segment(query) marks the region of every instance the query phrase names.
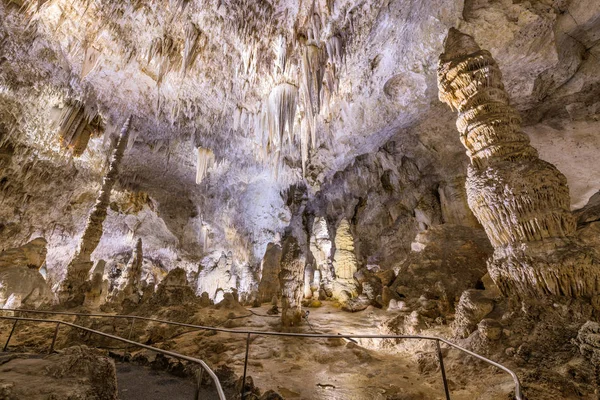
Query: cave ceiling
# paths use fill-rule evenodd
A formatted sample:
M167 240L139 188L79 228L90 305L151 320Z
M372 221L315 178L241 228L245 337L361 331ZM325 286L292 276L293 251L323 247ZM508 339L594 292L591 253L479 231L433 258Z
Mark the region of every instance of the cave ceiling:
M225 215L223 225L251 231L262 246L290 220L279 194L291 184L306 182L312 195L358 157L392 142L400 153L418 159L419 167L435 170L443 179L463 173L468 161L455 130L453 112L437 100L436 63L449 28L456 27L474 36L482 48L490 50L500 65L508 93L524 119L525 129L541 153L570 177L588 174L585 183L570 181L573 206L582 206L598 188L600 172L592 161L599 146L598 123L600 12L595 1L423 0L122 0L1 0L0 5L0 127L3 145L10 143L21 166L34 159L48 164L49 176L62 169L99 182L114 139L127 116L133 116L132 131L119 180L120 187L149 193L158 203L168 228L182 243L187 220L200 214L206 221L216 214ZM57 129L62 107L80 101L89 117L101 116L102 129L94 135L79 157L61 147ZM197 147L211 150L215 161L204 181L196 182ZM584 140L589 144L575 158L566 156Z

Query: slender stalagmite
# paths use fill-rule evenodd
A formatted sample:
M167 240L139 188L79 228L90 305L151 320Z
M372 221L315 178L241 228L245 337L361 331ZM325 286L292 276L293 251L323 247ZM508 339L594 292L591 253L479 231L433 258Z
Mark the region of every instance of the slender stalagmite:
M598 293L600 287L599 256L594 249L581 245L573 239L576 223L569 209L570 201L566 178L553 165L538 158L537 150L532 147L526 134L521 131L521 121L517 112L509 103L509 98L504 88L499 67L488 51L480 49L472 37L464 34L453 28L446 39L444 53L440 56L438 72L439 99L458 111L457 127L463 144L471 161L466 184L469 206L486 231L495 251L488 264L490 274L505 295L532 296L542 295L591 296Z
M85 284L88 279L89 272L93 264L91 260L91 255L98 245L100 241L103 231L103 223L107 215L107 210L110 200L111 191L117 179L119 166L121 162L128 141L130 129L131 117L129 117L124 124L121 131L115 147L113 150L108 170L104 178L100 192L95 204L89 216L85 229L74 257L67 268L67 273L65 278L61 284L59 291L59 298L62 303L68 303L72 305L76 305L83 304L86 290Z

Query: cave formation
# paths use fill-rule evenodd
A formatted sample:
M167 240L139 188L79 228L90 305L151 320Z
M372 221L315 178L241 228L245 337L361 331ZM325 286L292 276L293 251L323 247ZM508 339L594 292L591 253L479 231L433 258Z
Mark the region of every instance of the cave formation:
M506 399L520 396L511 376L448 345L417 339L344 338L339 335L404 335L442 338L515 371L526 399L595 399L600 389L600 167L600 4L597 0L465 1L443 0L317 0L306 2L282 0L94 0L1 0L0 9L0 338L7 346L0 358L0 399L57 399L219 398L206 374L196 389L197 370L193 362L150 350L145 346L203 360L215 372L228 399L446 399L442 370L452 399ZM113 339L30 319L56 319L136 342L119 347Z

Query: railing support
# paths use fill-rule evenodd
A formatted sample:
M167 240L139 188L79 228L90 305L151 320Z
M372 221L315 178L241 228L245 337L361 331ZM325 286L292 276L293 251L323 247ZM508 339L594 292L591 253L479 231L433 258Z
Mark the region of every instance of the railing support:
M201 400L200 395L201 388L204 374L204 370L205 369L201 368L200 369L196 371L196 388L195 393L194 400Z
M241 400L245 400L245 385L247 372L247 368L249 352L250 338L251 334L249 332L247 335L246 344L246 348L244 366L243 376L241 388Z
M49 352L48 354L52 354L54 351L55 344L59 330L60 326L60 323L57 323L56 326L53 337Z
M443 357L440 345L440 341L436 339L437 353L441 372L444 386L445 394L447 400L450 400L450 396L446 374L443 359Z
M128 340L131 340L131 338L134 326L135 321L135 317L132 317L131 322L130 328L128 336ZM129 345L127 342L124 352L124 357L128 350L129 346Z
M16 328L16 327L18 320L15 320L10 333L3 349L4 353L5 352L7 351L10 340Z

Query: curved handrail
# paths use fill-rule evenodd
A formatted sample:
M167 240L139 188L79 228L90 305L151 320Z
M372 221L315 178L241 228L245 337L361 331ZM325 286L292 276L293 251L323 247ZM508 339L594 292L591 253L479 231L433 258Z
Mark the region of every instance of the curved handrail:
M471 351L440 337L433 336L411 335L376 335L354 334L350 335L344 334L321 334L299 333L291 333L267 331L241 330L197 325L132 315L80 313L55 311L13 309L0 309L0 311L8 311L26 313L65 315L86 317L122 318L136 320L142 320L168 324L173 325L211 331L250 335L278 336L291 337L318 338L371 339L416 339L442 342L449 346L472 356L506 372L512 377L515 387L515 400L523 400L522 391L520 381L515 372L504 366L496 362Z
M157 348L117 336L95 330L71 323L65 321L33 318L29 318L8 316L0 316L0 319L4 319L18 321L38 322L47 323L56 323L58 328L60 324L85 331L119 341L147 349L156 352L175 358L199 364L211 377L215 385L220 400L226 400L224 392L217 376L207 364L202 360L177 353ZM54 339L55 341L56 333Z

